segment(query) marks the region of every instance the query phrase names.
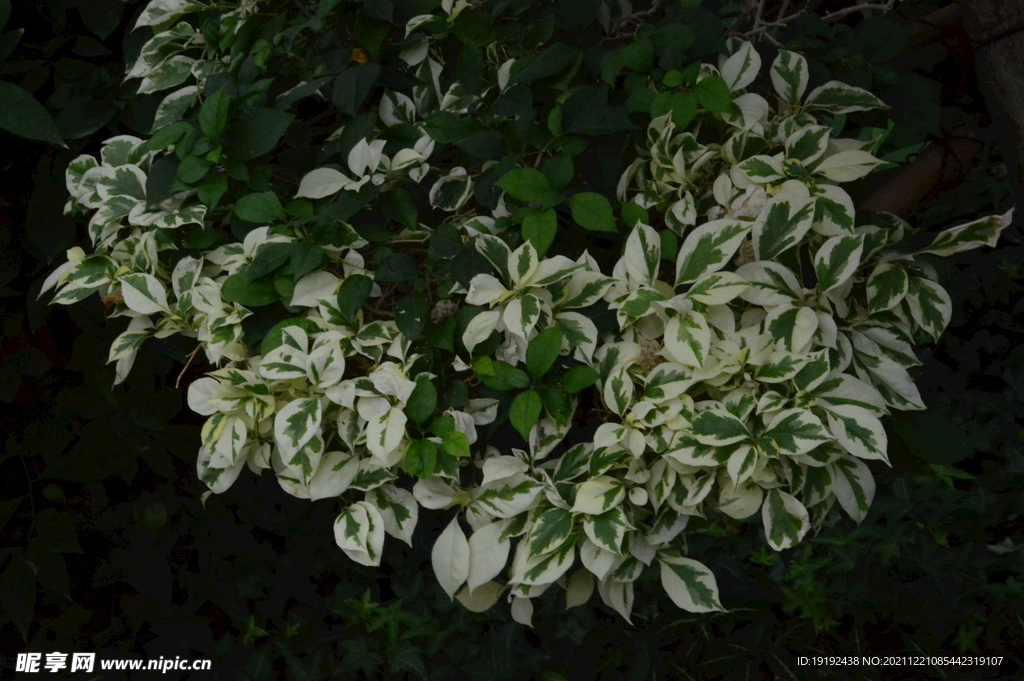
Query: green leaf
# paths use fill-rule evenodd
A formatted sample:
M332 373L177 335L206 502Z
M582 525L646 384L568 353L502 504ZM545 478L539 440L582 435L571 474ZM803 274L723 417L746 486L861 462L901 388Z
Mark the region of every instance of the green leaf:
M423 334L428 318L428 303L426 297L421 294L414 294L407 295L398 305L396 311L396 324L400 332L407 338L411 340L416 340Z
M597 371L590 367L586 366L578 366L570 369L564 374L562 385L566 392L572 394L578 393L584 389L591 386L596 382L600 375Z
M290 259L293 243L268 243L259 247L254 258L245 271L248 277L253 281L279 269Z
M232 147L233 156L236 160L246 162L269 152L275 148L289 126L294 121L295 115L277 109L261 108L247 115L239 121L236 141Z
M537 381L544 376L558 358L560 353L563 339L563 334L560 328L552 327L543 331L530 341L526 353L526 367L533 380Z
M284 221L287 217L282 205L275 195L270 192L248 194L237 201L233 208L234 213L241 219L250 222L264 225L279 221Z
M646 38L641 38L623 48L622 58L624 65L637 72L646 74L654 66L655 54L653 42Z
M447 453L457 458L466 458L470 456L469 441L468 436L461 432L453 430L444 435L442 439L442 449Z
M489 375L478 372L484 384L495 390L504 391L528 387L530 383L528 375L524 372L505 362L492 360L488 368L493 373Z
M522 436L525 440L529 440L529 433L540 417L542 409L542 401L540 396L534 389L519 394L511 404L509 412L509 418L512 425Z
M400 283L412 280L417 276L418 270L416 261L408 255L400 253L396 253L389 256L377 269L374 274L376 282L391 283Z
M610 107L607 103L608 97L608 86L583 86L575 90L562 105L563 113L563 129L565 133L593 136L607 135L618 132L637 130L636 126L628 120L628 112L625 106Z
M405 411L411 420L418 426L426 422L433 413L437 405L437 391L432 379L425 374L417 378L416 384L406 404Z
M617 229L611 205L605 197L595 192L584 192L573 195L570 199L570 208L573 219L581 226L591 231L606 232L616 232Z
M537 251L539 256L543 257L554 240L557 233L557 216L554 208L543 211L527 208L522 223L522 234L525 239L533 244Z
M0 108L0 128L24 138L52 143L63 147L67 146L64 142L54 121L43 105L22 88L5 81L0 81L0 100L3 104Z
M511 171L498 180L495 184L514 198L520 201L527 202L539 201L553 189L543 173L535 169L516 169Z
M319 268L324 259L325 255L323 248L317 244L297 243L292 245L288 267L284 272L292 276L297 280L307 274Z
M710 111L717 113L729 113L732 108L731 93L725 80L719 76L712 76L703 79L696 84L695 91L696 97L699 104Z
M650 224L648 210L639 205L631 202L622 204L621 209L621 213L622 219L628 228L633 229L639 221L645 224Z
M272 283L264 281L252 282L246 273L242 272L231 276L225 280L221 288L222 295L226 301L237 303L245 307L257 307L269 305L279 300L279 296L275 290Z
M559 192L564 191L571 181L574 173L574 166L572 157L561 155L563 156L556 156L546 160L542 166L542 172L548 180L554 190Z
M222 88L205 100L200 110L199 117L200 130L213 144L218 142L227 122L230 104L230 96L225 88Z
M332 96L332 102L345 114L352 116L356 114L380 74L380 69L379 65L372 63L350 66L336 77L333 85Z
M404 464L405 471L411 475L422 478L430 477L435 471L437 460L437 445L429 440L415 440L410 445L405 455Z
M337 296L338 307L343 317L351 323L355 323L358 313L365 304L373 287L373 282L368 276L360 274L352 274L347 277L340 286Z

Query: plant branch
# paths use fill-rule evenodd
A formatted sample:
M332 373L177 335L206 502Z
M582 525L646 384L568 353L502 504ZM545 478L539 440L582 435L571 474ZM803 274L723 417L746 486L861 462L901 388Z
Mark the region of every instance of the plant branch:
M182 378L193 361L196 355L205 344L205 342L200 342L188 357L187 361L177 378L175 384L176 390L179 386Z

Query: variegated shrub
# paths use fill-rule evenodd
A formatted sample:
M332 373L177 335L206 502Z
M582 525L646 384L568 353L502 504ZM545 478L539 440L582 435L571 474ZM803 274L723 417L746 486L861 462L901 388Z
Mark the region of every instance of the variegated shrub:
M440 586L470 609L486 610L505 594L518 621L530 622L533 598L558 583L571 607L588 601L595 586L603 600L629 620L635 579L656 562L668 598L690 613L722 610L714 574L687 551L686 530L690 518L759 518L773 550L791 548L823 521L836 502L854 521L864 520L875 490L868 461L888 462L884 418L890 409L924 409L908 370L919 364L913 345L938 339L950 318L950 301L928 259L995 243L1012 215L987 217L940 233L923 249L906 246L914 228L891 214L860 216L843 186L880 166L878 135L843 136L852 115L886 108L872 93L834 81L811 88L807 61L784 49L767 69L752 44L731 39L713 65L674 48L685 18L672 14L628 45L602 52L587 71L579 48L522 36L522 21L504 6L449 1L402 21L382 8L325 1L294 17L261 18L255 2L203 4L195 0L153 0L139 19L154 32L127 74L143 92L169 92L157 111L152 138L117 137L67 168L68 212L88 214L92 254L75 247L42 287L65 305L96 295L128 325L109 351L120 383L148 338L193 338L214 368L189 386L188 405L206 419L196 468L212 494L226 492L244 469L274 475L290 495L340 506L333 530L341 551L364 566L380 564L387 534L410 544L421 508L447 514L431 556ZM597 138L616 134L631 142L615 188L576 174L575 162ZM328 101L341 125L313 150L289 148L311 138L291 112L301 100ZM381 39L321 48L317 38L352 20ZM253 162L276 149L301 171L275 174L273 165ZM533 121L531 93L548 94L546 125ZM609 105L609 88L626 68L626 103ZM585 439L574 417L597 414L602 424ZM602 3L597 18L609 31L621 7ZM594 235L599 248L562 243L571 233ZM406 2L398 17L424 5Z

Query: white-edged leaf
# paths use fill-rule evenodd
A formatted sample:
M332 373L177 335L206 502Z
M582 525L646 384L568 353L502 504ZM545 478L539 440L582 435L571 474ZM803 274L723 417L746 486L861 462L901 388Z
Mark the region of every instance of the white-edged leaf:
M833 482L832 490L844 511L858 524L864 520L873 500L875 492L875 481L867 465L861 460L851 457L845 457L833 463L829 467Z
M897 263L888 262L877 265L868 279L867 284L867 304L869 312L881 312L891 309L902 302L909 290L909 279L905 269Z
M800 542L810 529L810 524L808 511L801 502L791 495L778 489L773 489L768 492L762 507L762 517L767 540L772 549L779 551L789 548Z
M944 230L938 234L930 246L919 253L928 253L941 256L948 256L958 252L978 248L982 246L995 247L1001 233L1012 221L1013 207L1008 212L1002 215L992 215Z
M142 273L132 273L120 276L121 289L125 304L134 312L146 315L162 312L169 313L166 290L161 282L153 275Z
M834 289L847 281L856 271L860 264L863 251L864 239L863 235L850 236L845 235L828 238L814 255L814 265L820 290L824 292Z
M849 452L860 459L881 460L889 464L887 453L887 435L880 420L869 411L861 407L847 404L825 405L829 426L829 430L839 443Z
M297 198L307 198L318 199L333 195L345 188L352 180L336 169L323 167L311 171L304 176L300 182L299 188L295 196Z
M711 221L694 229L684 241L679 250L676 266L676 284L692 283L707 273L716 272L726 265L735 253L743 239L750 230L750 223L729 219L720 219Z
M661 572L661 583L667 594L676 605L687 612L702 613L719 611L724 612L725 608L721 605L717 583L713 573L703 564L695 560L671 554L663 554L659 561Z
M875 109L888 109L889 107L877 97L864 89L848 85L839 81L830 81L816 88L809 93L804 105L825 108L832 114L842 114Z
M502 533L509 521L499 521L490 523L479 528L470 536L468 543L470 558L470 566L467 575L467 588L474 592L483 585L497 576L504 568L508 559L511 543L508 538L502 538Z
M771 79L776 92L782 100L789 104L798 105L809 83L809 71L807 61L802 55L786 50L779 50L779 54L773 63L770 72Z
M470 547L456 515L434 543L431 554L431 561L435 575L443 590L452 598L458 590L466 581L469 575L470 565Z
M362 565L377 567L380 563L385 533L383 520L375 507L363 500L352 505L338 516L334 525L335 540L339 547L354 561Z

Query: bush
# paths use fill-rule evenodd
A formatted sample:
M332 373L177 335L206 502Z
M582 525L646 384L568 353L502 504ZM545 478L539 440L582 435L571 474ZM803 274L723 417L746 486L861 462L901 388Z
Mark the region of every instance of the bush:
M570 606L585 603L594 590L628 621L634 604L633 582L657 559L662 586L677 606L694 613L722 610L714 574L691 555L684 530L693 518L761 516L769 547L788 549L825 522L835 502L856 522L865 519L876 488L866 460L888 461L883 415L924 406L907 370L919 364L912 347L938 339L953 312L931 259L995 243L1012 213L969 221L920 244L911 225L888 213L855 220L854 202L842 186L878 168L881 137L849 116L887 108L874 94L834 80L810 88L810 68L802 55L782 49L768 65L749 41L705 41L695 28L709 13L682 4L614 50L552 41L554 18L537 23L513 4L483 7L443 2L440 13L414 2L353 6L331 2L266 18L252 1L220 9L180 0L151 3L136 23L154 30L128 72L143 93L170 91L156 110L152 136L107 139L99 157L79 156L67 169L68 213L88 215L93 254L75 248L42 286L64 305L98 294L112 316L130 320L108 353L122 382L147 338L194 337L213 369L188 387L189 408L205 417L197 472L213 493L225 493L246 466L256 474L271 468L283 490L301 499L336 499L335 542L358 564L380 565L386 533L409 543L421 509L454 509L430 556L444 592L475 612L488 609L507 591L515 620L530 623L533 598L558 582ZM291 108L344 123L325 138ZM535 99L547 115L546 126L533 123ZM572 12L560 24L590 24ZM596 18L614 24L605 4Z

